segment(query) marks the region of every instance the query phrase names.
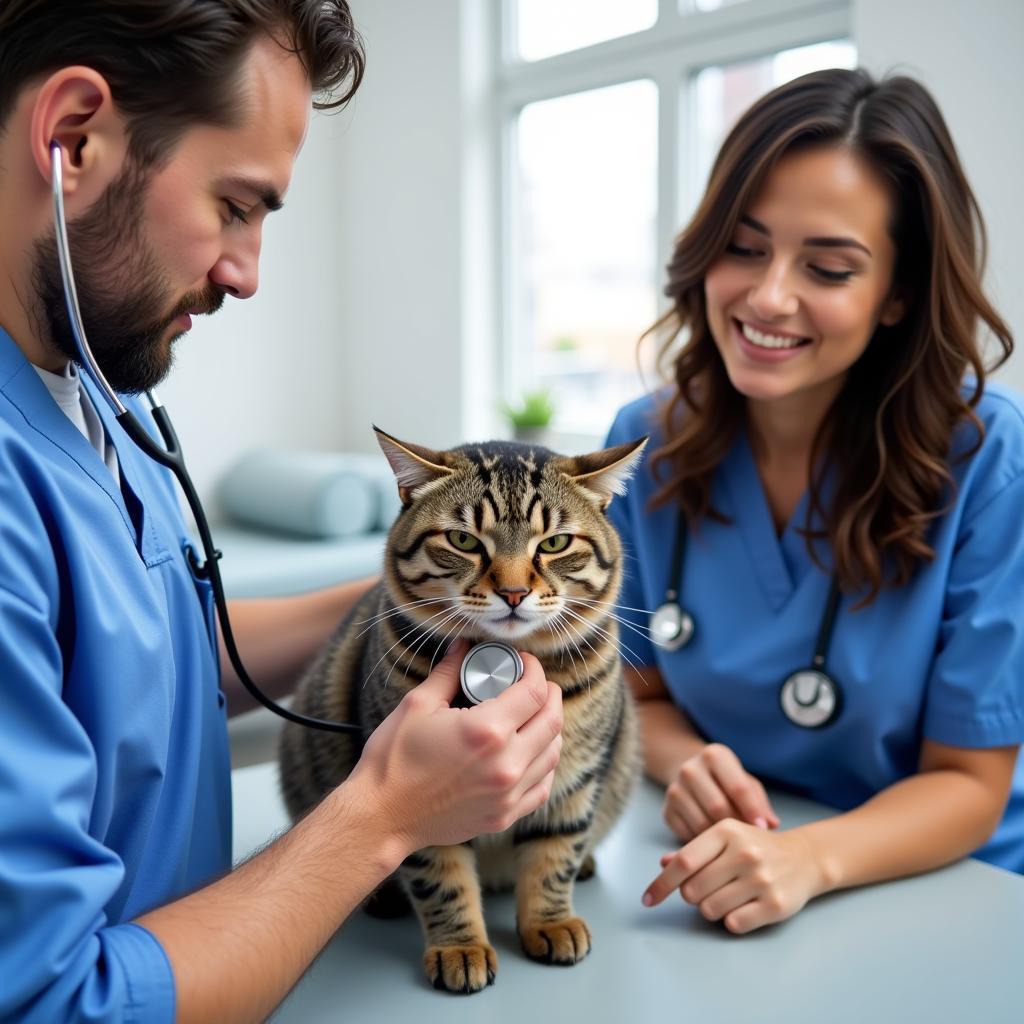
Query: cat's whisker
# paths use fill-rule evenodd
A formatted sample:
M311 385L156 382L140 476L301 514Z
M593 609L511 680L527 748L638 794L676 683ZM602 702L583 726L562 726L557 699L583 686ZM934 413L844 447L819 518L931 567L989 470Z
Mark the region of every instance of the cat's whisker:
M398 640L380 657L367 674L363 682L363 689L365 687L382 661L397 647L402 644L406 636L422 627L423 624L417 624L400 636ZM447 613L451 609L445 608L431 616L427 621L428 624L431 620Z
M596 599L573 597L573 601L594 606L605 606L618 608L624 611L634 611L649 614L653 614L654 609L641 608L637 607L627 606L614 602L601 601ZM571 600L562 595L563 600Z
M353 625L362 625L368 623L368 625L355 636L361 637L379 623L394 616L402 614L404 610L417 606L440 603L449 602L450 598L430 598L406 603L366 619L353 623Z
M573 641L565 625L560 622L558 613L547 622L548 627L555 633L556 637L560 640L565 636L566 649L572 661L574 677L577 677L578 670L575 657L572 650L574 646L578 649L578 645Z
M601 612L646 639L650 639L651 635L651 630L647 627L640 627L627 619L612 612L600 608ZM580 599L563 597L563 601L568 604L580 603L587 607L591 607L588 603Z
M408 659L405 671L403 674L403 681L407 680L409 671L416 657L421 649L432 636L450 623L453 619L457 620L462 614L461 609L455 608L449 616L433 627L417 642L415 648L407 652ZM397 664L403 659L400 658Z
M385 678L384 687L388 686L392 672L401 664L402 660L408 658L406 668L403 674L403 680L407 679L409 670L419 650L436 631L442 629L454 618L460 614L460 610L456 608L444 609L442 620L431 626L424 625L423 635L410 641L406 646L406 650L398 657Z
M639 671L639 657L621 638L614 635L600 626L591 622L571 608L565 607L563 611L592 629L613 645L632 668ZM632 657L626 657L627 650Z
M460 616L464 621L457 627L458 631L451 640L447 639L452 635L450 630L442 642L438 646L431 660L428 670L428 676L433 670L435 661L439 652L443 648L447 649L453 643L457 641L468 626L472 624L472 618L460 610Z
M572 623L566 620L564 626L568 632L569 628L579 639L583 641L595 656L600 663L602 656L590 641L588 637ZM588 683L588 691L589 689L589 681L590 673L587 673ZM577 650L580 643L576 642ZM582 650L580 652L582 657Z

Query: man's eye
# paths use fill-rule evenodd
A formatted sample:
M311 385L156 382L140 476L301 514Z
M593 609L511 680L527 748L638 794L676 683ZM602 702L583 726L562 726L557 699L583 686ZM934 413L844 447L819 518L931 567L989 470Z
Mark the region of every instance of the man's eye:
M538 545L540 550L545 553L557 553L566 549L571 541L571 535L567 534L559 534L543 539Z
M452 530L447 532L446 536L450 543L458 550L464 552L470 552L477 551L481 546L481 542L474 536L465 532Z
M231 221L239 221L243 223L247 223L247 217L245 211L229 200L225 200L225 204Z

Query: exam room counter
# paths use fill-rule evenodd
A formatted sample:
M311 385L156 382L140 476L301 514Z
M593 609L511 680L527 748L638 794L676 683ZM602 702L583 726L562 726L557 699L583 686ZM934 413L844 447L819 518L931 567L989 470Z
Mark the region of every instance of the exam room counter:
M468 998L432 990L422 973L422 939L415 917L379 922L357 910L271 1020L283 1024L353 1021L473 1022L477 1024L613 1024L657 1021L714 1024L898 1022L1020 1024L1024 1019L1024 877L969 859L924 876L823 896L786 923L735 937L676 897L653 909L642 908L639 897L658 870L658 856L674 846L660 815L661 791L644 781L617 827L597 850L598 875L576 887L575 908L590 924L595 946L585 961L571 968L546 966L526 960L516 937L514 900L507 894L485 897L485 917L500 962L495 986ZM287 826L274 763L234 770L234 853L236 862ZM771 798L785 829L832 813L829 809L774 791Z

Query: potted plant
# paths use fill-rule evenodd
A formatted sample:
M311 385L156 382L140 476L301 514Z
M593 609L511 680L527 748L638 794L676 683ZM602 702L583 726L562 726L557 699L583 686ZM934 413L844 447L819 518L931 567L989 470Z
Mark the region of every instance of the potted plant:
M544 438L554 416L555 409L550 393L546 388L524 392L517 406L504 405L504 411L512 426L514 438L519 441L538 444L543 442Z

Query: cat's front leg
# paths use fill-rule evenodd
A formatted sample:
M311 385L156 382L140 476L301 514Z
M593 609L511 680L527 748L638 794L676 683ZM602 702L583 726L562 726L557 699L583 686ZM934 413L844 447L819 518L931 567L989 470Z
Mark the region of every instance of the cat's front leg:
M567 836L552 836L526 840L517 847L517 876L516 887L518 931L524 951L532 959L551 964L570 965L581 961L591 950L591 934L586 921L574 914L572 903L573 884L585 858L587 842L584 832Z
M418 915L425 937L424 965L428 979L435 988L463 994L474 993L493 983L497 968L497 956L487 937L474 852L468 845L447 847L429 847L406 858L399 872L402 883Z

